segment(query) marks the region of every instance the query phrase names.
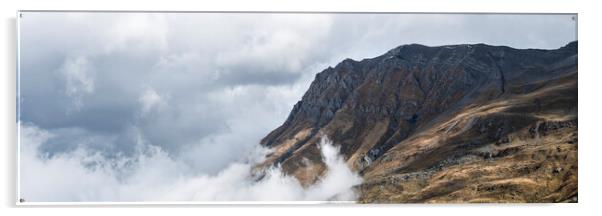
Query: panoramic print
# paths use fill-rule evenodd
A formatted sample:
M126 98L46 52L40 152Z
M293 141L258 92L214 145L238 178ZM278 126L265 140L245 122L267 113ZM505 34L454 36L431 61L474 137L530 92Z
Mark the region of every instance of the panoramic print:
M17 202L23 204L76 202L81 203L302 203L539 203L578 202L578 119L577 115L578 69L577 14L295 13L261 12L252 13L57 11L20 11L18 15L18 48L17 95L18 157Z

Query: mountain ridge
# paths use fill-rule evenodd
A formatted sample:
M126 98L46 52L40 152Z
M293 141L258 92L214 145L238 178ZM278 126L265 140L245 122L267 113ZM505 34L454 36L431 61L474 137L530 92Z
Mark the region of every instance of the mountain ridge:
M387 172L405 172L401 162L411 160L430 165L455 155L461 155L483 146L488 142L497 142L510 134L518 133L524 128L535 122L544 121L542 117L527 118L523 116L540 115L542 103L558 100L552 97L535 98L540 110L509 114L503 111L492 116L481 114L475 110L505 101L520 104L525 103L521 98L549 89L559 91L552 83L574 82L574 91L560 92L568 97L558 109L567 110L568 122L575 121L573 128L576 134L576 112L577 40L560 48L551 50L535 49L516 49L505 46L492 46L484 44L468 44L431 47L417 44L402 45L388 51L383 55L359 61L345 59L334 67L329 67L317 74L314 80L300 101L296 103L285 122L261 140L261 145L275 149L261 166L280 164L284 170L306 185L313 183L325 172L316 144L320 135L326 135L341 147L341 152L352 169L357 171L368 180L384 173L382 167L391 166L383 162L383 156L392 156L391 150L399 149L401 145L420 145L409 141L419 135L433 129L465 112L497 119L505 125L495 128L486 128L480 133L470 134L471 138L483 142L470 147L452 149L435 154L428 152L416 152L413 159L392 157L387 160L396 162L398 167ZM436 158L433 163L415 158L426 156ZM473 127L472 123L457 121L466 127ZM412 171L424 170L428 167L420 165ZM522 116L529 120L523 121L512 115ZM489 136L490 130L501 130ZM470 144L470 139L461 139ZM440 148L451 148L452 144ZM557 112L557 106L551 112ZM477 120L477 124L484 123Z

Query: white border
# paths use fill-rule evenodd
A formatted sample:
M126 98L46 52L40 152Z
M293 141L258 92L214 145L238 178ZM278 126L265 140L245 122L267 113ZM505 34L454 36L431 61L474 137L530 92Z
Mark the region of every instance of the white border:
M20 50L21 45L20 36L20 12L17 12L16 15L17 16L16 21L17 40L16 61L16 75L17 79L16 82L17 91L16 89L17 94L16 101L17 99L16 114L17 120L16 124L17 136L16 138L17 142L17 149L16 156L17 160L16 163L17 165L16 169L17 173L16 186L16 202L19 203L20 187L21 189L20 182L21 173L20 170L20 166L21 158L20 160L21 152L21 130L20 123L21 101L19 96L21 91L20 90L20 70L21 66L19 53L21 49Z

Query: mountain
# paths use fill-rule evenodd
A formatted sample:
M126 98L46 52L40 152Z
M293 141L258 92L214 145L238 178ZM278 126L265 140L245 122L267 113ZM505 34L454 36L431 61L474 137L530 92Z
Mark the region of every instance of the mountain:
M333 68L329 67L316 75L308 90L294 107L285 122L261 140L261 145L275 149L259 167L280 164L285 172L296 177L304 185L311 185L326 172L317 144L321 136L327 135L340 149L349 166L364 178L364 182L354 188L359 194L359 202L367 203L428 202L554 202L577 201L577 42L572 42L556 50L522 49L482 44L469 44L431 47L415 44L399 46L378 57L356 61L347 58Z

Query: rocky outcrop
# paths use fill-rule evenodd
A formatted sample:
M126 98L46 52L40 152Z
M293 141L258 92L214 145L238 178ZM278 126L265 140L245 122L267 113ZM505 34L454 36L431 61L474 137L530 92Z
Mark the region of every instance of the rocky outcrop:
M417 44L403 45L375 58L358 61L348 59L317 74L308 91L294 107L283 125L268 134L260 143L275 150L262 165L280 164L286 172L295 176L304 184L311 184L325 172L316 143L321 135L326 135L341 147L341 151L350 166L362 174L367 183L357 188L362 194L361 202L423 202L435 200L442 195L465 189L470 183L447 182L445 188L449 193L439 191L419 192L426 187L434 187L429 179L450 167L456 168L469 164L489 163L493 160L504 161L511 157L533 157L528 153L533 145L561 145L542 142L542 137L557 136L572 139L575 156L562 170L569 173L566 181L571 181L574 169L574 192L576 197L576 136L566 134L576 134L577 104L577 41L555 50L521 49L481 44L429 47ZM408 176L420 176L414 196L392 193L404 185L400 179L415 179ZM517 201L559 201L540 194L534 196L541 199L517 199ZM531 167L531 160L508 160L508 166L520 164ZM510 190L506 186L499 188L493 184L493 189L482 189L486 192ZM389 190L384 182L394 177L395 188ZM513 201L502 199L484 199L480 201ZM566 158L572 158L570 146L568 151ZM459 201L461 198L439 201ZM499 181L512 179L499 177ZM562 195L572 196L571 192Z

